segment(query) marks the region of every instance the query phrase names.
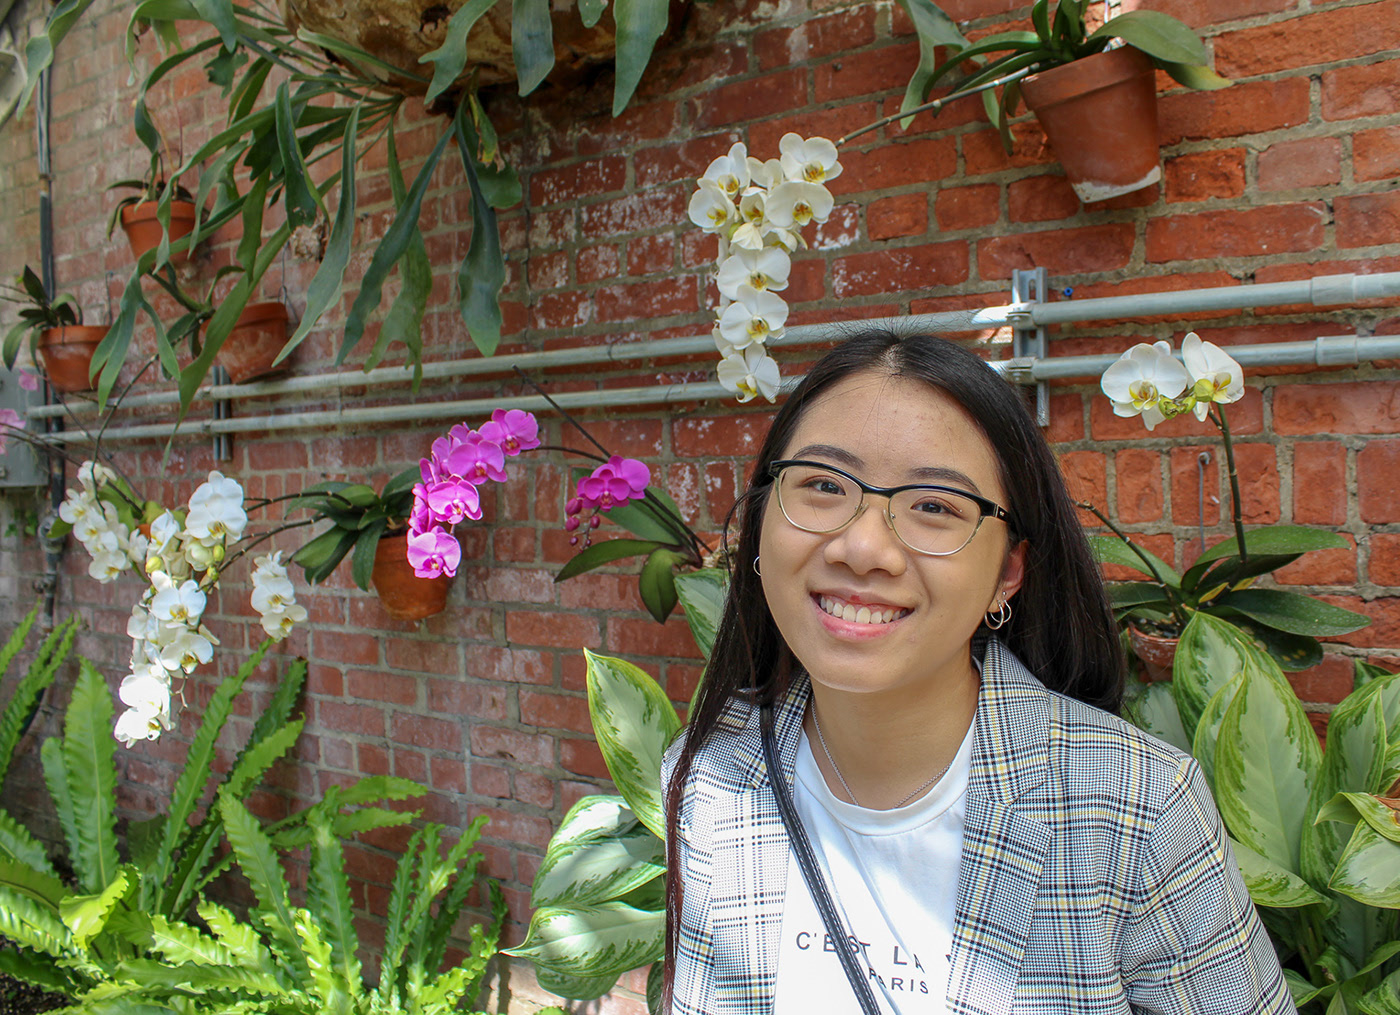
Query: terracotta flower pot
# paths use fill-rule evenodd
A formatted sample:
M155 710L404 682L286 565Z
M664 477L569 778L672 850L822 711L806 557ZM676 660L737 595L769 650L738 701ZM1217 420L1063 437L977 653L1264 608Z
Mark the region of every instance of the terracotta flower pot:
M388 614L396 620L417 621L443 612L452 582L451 578L418 578L406 557L407 537L404 533L382 536L377 546L371 578L371 582Z
M1145 679L1149 682L1171 681L1173 674L1173 668L1179 637L1170 637L1151 634L1141 630L1129 623L1128 630L1130 643L1134 653L1143 664Z
M288 316L286 306L279 301L247 304L216 356L216 362L226 369L232 382L236 384L285 370L287 366L285 362L274 366L273 362L286 344Z
M49 383L59 392L70 393L92 390L94 385L90 379L90 368L95 351L108 332L108 326L73 325L41 331L39 342L39 351Z
M156 216L157 202L147 201L124 207L120 214L121 225L128 238L134 256L139 259L146 252L158 246L162 236L161 226ZM193 230L197 209L193 203L185 201L172 201L170 214L169 233L172 242L189 234ZM189 260L189 252L185 251L174 255L173 260L181 262Z
M1079 199L1086 203L1108 199L1156 184L1161 177L1154 66L1137 48L1122 46L1027 77L1021 83L1021 95L1040 122Z

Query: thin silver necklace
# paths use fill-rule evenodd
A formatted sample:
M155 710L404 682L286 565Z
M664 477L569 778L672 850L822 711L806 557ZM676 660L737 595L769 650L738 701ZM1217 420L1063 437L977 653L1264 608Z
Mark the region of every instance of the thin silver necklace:
M833 757L825 741L815 704L814 702L811 710L819 742L827 759L846 793L852 802L857 806L862 806L848 784ZM935 784L947 771L951 764L951 760L931 778L895 805L893 809L897 809L904 806L922 794Z

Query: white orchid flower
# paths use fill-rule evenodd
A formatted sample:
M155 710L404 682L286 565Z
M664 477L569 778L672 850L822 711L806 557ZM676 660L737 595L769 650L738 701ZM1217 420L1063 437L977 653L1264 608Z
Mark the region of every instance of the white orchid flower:
M148 673L131 673L124 678L119 689L119 699L131 709L144 716L168 715L170 708L170 688L168 682Z
M125 549L126 555L132 565L143 565L148 555L149 541L145 535L138 530L130 534L127 540Z
M748 402L760 394L770 402L775 400L780 384L780 375L777 363L767 355L763 346L755 344L748 347L742 352L726 356L721 360L717 368L717 376L720 383L728 390L737 393L739 403Z
M782 248L766 247L759 251L737 250L721 263L717 277L718 286L722 295L731 300L738 299L739 286L746 285L758 291L772 290L781 291L787 287L791 269L791 260Z
M270 576L285 577L287 573L287 567L282 563L283 551L278 550L254 558L253 576L255 580L259 574L266 574Z
M1213 343L1201 340L1195 332L1186 334L1181 347L1182 357L1197 403L1192 407L1197 419L1203 421L1207 416L1212 403L1228 404L1239 400L1244 394L1243 373L1241 365Z
M114 730L114 737L125 746L129 748L137 740L152 740L158 738L163 729L170 729L168 714L145 715L132 708L122 713L116 722Z
M789 132L780 139L781 165L784 176L791 181L800 181L819 184L835 178L841 174L843 168L839 162L836 145L827 138L815 137L805 140L795 133Z
M78 467L78 479L84 490L91 495L95 495L97 488L107 483L115 483L117 479L116 473L110 468L92 460L86 460Z
M746 146L742 143L735 143L728 153L713 160L701 179L715 182L729 198L736 199L748 185L750 179Z
M88 570L90 576L102 584L110 583L120 577L127 569L130 563L125 554L100 552L94 555Z
M255 586L251 596L251 605L261 615L278 612L295 601L295 592L291 580L285 576L277 577L259 578L255 577Z
M739 216L741 223L729 237L732 247L756 251L765 247L765 237L771 228L766 219L765 210L766 194L752 191L743 197L739 206Z
M712 233L723 233L736 218L734 202L724 192L718 183L712 180L701 179L697 191L692 195L688 208L688 214L691 221L705 232Z
M721 336L733 351L740 351L755 343L761 344L771 339L780 338L789 312L786 302L771 292L755 290L748 285L739 286L737 300L726 308L720 318L719 327Z
M290 633L295 624L304 621L308 615L305 608L298 604L290 604L284 610L267 614L261 617L261 624L266 633L275 640L280 641L286 638Z
M181 632L168 644L161 649L160 658L162 665L168 669L178 669L188 673L201 663L207 663L212 659L213 645L196 631L186 630Z
M190 510L186 520L186 530L197 539L240 538L247 523L247 515L243 508L243 489L238 483L215 470L210 472L208 481L196 489L189 502Z
M745 193L751 193L757 190L770 190L784 181L784 176L781 161L777 159L771 159L764 161L751 157L747 161L749 174L751 182Z
M134 640L140 642L154 638L160 626L159 621L151 615L142 603L133 605L127 624L126 634Z
M157 572L152 577L157 590L150 607L152 614L164 623L185 624L196 623L203 613L207 602L206 596L194 579L187 579L178 587L167 577ZM156 583L157 578L165 578L165 584Z
M1152 345L1141 343L1132 347L1106 370L1101 380L1101 388L1113 403L1115 415L1126 417L1141 415L1145 426L1151 430L1167 416L1159 409L1162 401L1176 398L1187 386L1189 379L1186 369L1172 357L1169 343L1160 341Z
M65 522L76 527L98 511L96 498L82 489L76 488L68 490L64 501L60 505L58 513L61 519Z
M74 535L92 554L94 546L102 546L104 537L111 535L114 544L113 549L119 549L119 545L116 541L116 535L110 529L99 511L91 510L80 517L73 530Z
M813 221L821 223L828 219L834 207L834 199L828 190L819 184L802 182L786 182L779 185L769 194L766 205L766 217L774 226L785 229L801 229Z

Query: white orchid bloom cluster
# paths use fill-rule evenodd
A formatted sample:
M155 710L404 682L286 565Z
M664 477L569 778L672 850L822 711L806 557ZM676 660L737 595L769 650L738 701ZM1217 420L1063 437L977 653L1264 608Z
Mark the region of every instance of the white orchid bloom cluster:
M780 140L780 158L761 161L748 155L745 144L738 143L708 166L688 207L689 219L703 230L719 237L716 279L720 293L713 334L721 359L716 373L722 385L744 403L761 394L769 401L775 400L780 381L777 363L767 355L766 342L782 338L789 308L779 293L787 288L791 267L790 253L806 244L800 231L811 222L825 223L835 204L825 184L842 172L835 145L829 139L787 133Z
M254 562L252 604L260 616L260 622L267 635L277 641L285 640L295 625L306 619L308 610L296 602L294 588L282 559L282 551L277 551L271 554L257 557Z
M1243 373L1241 365L1213 343L1203 341L1193 332L1186 335L1181 345L1182 363L1175 360L1169 342L1134 345L1106 370L1101 380L1101 389L1112 401L1115 414L1122 417L1141 416L1149 431L1165 419L1192 410L1199 421L1206 419L1212 404L1228 404L1239 400L1244 394Z
M103 584L113 581L128 569L144 561L147 550L147 539L139 531L133 532L119 517L116 504L103 496L104 488L117 486L117 476L110 468L92 461L84 461L78 470L79 485L67 492L58 512L61 519L73 527L73 532L92 558L88 573Z

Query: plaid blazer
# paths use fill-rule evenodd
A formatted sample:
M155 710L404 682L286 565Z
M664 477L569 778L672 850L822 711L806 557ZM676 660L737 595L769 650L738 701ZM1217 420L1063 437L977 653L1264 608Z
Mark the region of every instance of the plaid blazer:
M1241 879L1209 791L1194 760L1113 716L1047 689L999 642L991 640L985 657L969 783L947 1008L958 1015L1184 1013L1235 1015L1295 1012L1277 960ZM678 868L683 885L672 1015L768 1014L772 1009L790 849L765 770L756 706L735 700L693 766L678 823ZM776 740L786 778L791 785L809 683L802 675L776 710ZM834 1000L831 1011L856 1011L853 996Z

